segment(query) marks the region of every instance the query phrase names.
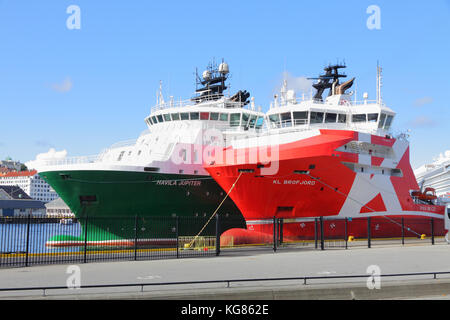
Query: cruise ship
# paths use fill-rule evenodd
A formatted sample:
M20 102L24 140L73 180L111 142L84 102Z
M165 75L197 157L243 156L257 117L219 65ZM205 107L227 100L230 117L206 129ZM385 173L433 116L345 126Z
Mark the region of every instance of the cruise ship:
M239 210L218 184L209 175L203 167L203 158L208 156L210 146L226 146L239 137L252 137L262 130L264 115L255 105L250 93L244 90L231 95L226 93L229 68L227 63L223 62L219 65L211 62L201 76L197 73L195 96L185 101L165 100L160 89L156 104L145 119L146 129L136 140L118 143L92 157L78 157L47 161L39 166L39 174L61 197L81 223L83 233L79 236L55 236L46 243L50 246L83 245L85 233L88 245L105 244L117 245L128 244L135 236L135 224L139 223L140 236L149 242L155 237L167 236L174 229L175 217L208 217L215 211L225 217L236 217L233 227L245 227L245 223ZM161 217L158 234L152 233L155 229L152 218ZM191 229L183 231L185 235L198 232L200 227L194 224ZM87 219L89 226L86 231L85 224Z
M417 181L419 185L423 189L430 188L434 189L435 194L443 201L450 202L450 150L447 150L437 158L435 160L433 163L424 165L418 168L414 171Z
M436 205L434 198L423 194L416 181L409 159L409 142L405 133L395 137L390 132L396 113L383 102L381 95L381 68L377 67L377 99L372 101L364 93L362 101L356 101L352 92L348 92L356 78L341 82L347 76L339 71L347 66L338 64L324 67L325 73L319 76L313 86L317 90L314 97L297 99L296 94L285 85L266 114L269 131L258 136L234 140L226 150L217 149L216 160L204 164L210 174L224 190L231 190L230 196L246 218L247 230L237 229L228 230L225 235L233 237L235 243L252 241L273 233L273 218L284 218L283 229L284 239L297 239L314 238L314 223L312 218L323 216L325 220L347 218L352 220L352 229L349 234L355 237L365 237L367 233L367 217L380 217L385 221L376 232L376 236L383 237L401 236L403 230L397 220L403 217L415 219L408 230L413 230L416 236L428 231L430 218L435 218L435 230L443 233L444 206ZM343 223L326 231L330 234L344 234ZM235 155L223 158L223 153ZM322 97L327 89L328 96Z

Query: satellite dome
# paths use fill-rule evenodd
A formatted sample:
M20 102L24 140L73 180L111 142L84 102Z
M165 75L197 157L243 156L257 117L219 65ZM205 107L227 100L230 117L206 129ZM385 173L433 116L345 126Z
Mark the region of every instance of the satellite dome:
M219 65L219 72L223 74L224 74L224 75L229 73L229 67L227 63L224 62Z
M209 80L211 78L211 74L209 70L205 70L202 75L203 79L205 80Z

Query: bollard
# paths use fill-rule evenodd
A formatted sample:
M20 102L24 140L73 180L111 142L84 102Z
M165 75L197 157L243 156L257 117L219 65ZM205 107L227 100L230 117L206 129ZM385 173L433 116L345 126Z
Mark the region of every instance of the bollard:
M368 235L368 248L371 248L371 217L368 217L367 220L367 225L368 231L367 229Z

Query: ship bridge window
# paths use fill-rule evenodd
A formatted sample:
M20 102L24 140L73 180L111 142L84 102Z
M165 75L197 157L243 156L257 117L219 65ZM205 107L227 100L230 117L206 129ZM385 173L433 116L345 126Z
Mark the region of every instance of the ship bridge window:
M294 110L293 114L294 120L294 125L302 125L307 124L308 120L308 113L307 111L299 112L295 112Z
M290 127L292 126L292 122L291 113L289 112L285 113L280 114L281 119L281 123L283 127Z
M215 113L213 112L211 113L210 114L210 120L218 120L219 118L219 113Z
M207 112L201 112L200 115L200 120L209 120L209 113Z
M164 121L171 121L170 114L165 114L163 115L164 117Z
M153 124L157 124L158 122L156 118L156 116L152 116L152 119L151 117Z
M220 116L220 121L228 121L228 113L221 113Z
M233 113L231 114L230 115L230 126L233 127L239 126L240 122L241 113Z
M162 115L157 115L158 122L163 122L163 118Z
M271 125L271 127L276 128L280 127L280 119L279 114L274 114L269 116L269 120Z
M377 122L378 120L378 113L371 113L367 115L368 117L368 122Z
M199 120L199 112L191 112L190 115L190 120Z
M311 121L310 119L311 124L314 123L322 123L324 118L324 113L322 112L311 112Z
M181 120L189 120L189 113L180 113L180 116Z
M172 113L171 116L172 116L172 120L175 121L180 120L180 118L179 113Z
M352 117L352 122L366 122L366 114L353 114Z
M326 123L335 123L337 118L337 114L335 113L326 113L325 120Z
M387 130L389 129L392 123L393 117L394 116L391 115L387 116L385 124L385 127L383 127Z
M346 123L346 115L344 114L339 114L338 117L338 122L341 123Z
M383 128L386 117L386 114L382 113L381 113L379 122L378 127L379 128Z
M257 116L255 115L251 115L250 118L249 122L249 126L250 128L254 128L255 127L256 119L257 121Z
M241 126L245 128L246 127L248 126L249 117L250 117L248 113L243 113L242 116L242 121Z
M264 118L262 117L258 117L256 121L256 125L255 128L257 129L261 129L264 123Z

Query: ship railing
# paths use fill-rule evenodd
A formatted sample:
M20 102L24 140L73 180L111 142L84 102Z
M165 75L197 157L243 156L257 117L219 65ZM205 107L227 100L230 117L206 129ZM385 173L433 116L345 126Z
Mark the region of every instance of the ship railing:
M119 148L127 147L132 146L136 144L137 139L131 139L133 140L128 140L122 141L115 143L108 148L108 150Z
M275 104L271 104L271 109L283 107L290 105L303 103L307 103L319 105L330 105L325 101L310 99L298 98L294 100L287 100L282 102L278 102L278 100ZM371 105L378 104L380 103L376 100L347 100L343 101L342 99L341 104L341 106L352 106ZM386 104L382 103L380 104L383 106Z
M54 166L67 165L78 164L91 163L98 162L100 158L100 155L91 155L89 156L85 156L69 157L58 159L50 159L42 160L38 163L42 166Z
M207 100L203 102L197 103L190 99L188 100L184 100L176 101L172 100L169 102L161 103L151 108L151 113L153 113L162 110L176 108L180 108L189 106L193 107L196 106L206 107L211 106L219 108L240 108L244 107L242 102L236 102L228 100Z

